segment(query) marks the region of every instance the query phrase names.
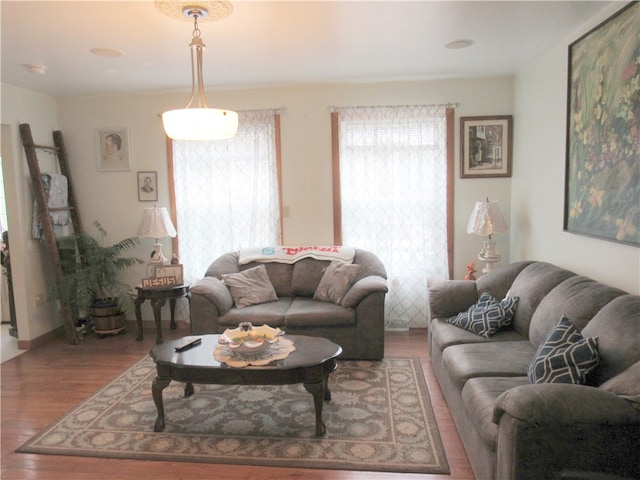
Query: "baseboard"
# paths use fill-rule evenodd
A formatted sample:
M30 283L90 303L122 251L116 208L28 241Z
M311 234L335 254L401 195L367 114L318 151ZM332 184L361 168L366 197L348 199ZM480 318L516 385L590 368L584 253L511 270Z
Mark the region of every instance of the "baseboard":
M60 326L40 336L30 340L22 340L18 339L17 347L21 350L28 350L41 345L56 338L61 337L65 335L65 330L64 326Z

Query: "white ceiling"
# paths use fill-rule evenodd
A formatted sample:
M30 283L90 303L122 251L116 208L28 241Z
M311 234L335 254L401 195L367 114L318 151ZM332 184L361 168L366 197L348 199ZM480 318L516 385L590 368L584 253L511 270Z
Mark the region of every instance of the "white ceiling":
M242 88L295 84L429 79L511 74L574 31L588 19L608 6L610 1L369 1L240 1L233 1L233 13L227 18L214 22L200 22L202 37L207 46L204 59L204 77L207 88ZM191 84L189 49L193 26L190 20L180 21L165 16L156 9L153 1L1 1L1 66L2 82L54 96L188 90ZM123 50L125 55L115 58L98 57L88 51L95 47ZM475 43L467 49L445 49L444 44L461 39L472 39ZM30 73L25 64L46 66L45 74Z

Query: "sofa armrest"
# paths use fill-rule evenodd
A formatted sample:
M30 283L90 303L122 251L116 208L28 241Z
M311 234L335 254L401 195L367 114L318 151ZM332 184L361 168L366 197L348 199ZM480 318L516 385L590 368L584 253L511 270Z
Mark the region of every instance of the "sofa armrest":
M231 309L233 305L233 299L227 286L220 280L217 278L208 276L201 279L191 287L191 293L197 295L202 295L214 304L218 311L219 315L223 315Z
M379 276L368 276L359 280L348 290L343 299L342 306L346 308L354 308L367 296L372 293L379 292L386 293L388 290L387 284L385 279Z
M496 400L494 407L493 422L499 424L501 417L506 415L533 426L550 426L555 427L579 424L605 424L610 425L640 422L640 412L632 406L631 402L610 392L598 388L581 385L551 383L547 384L525 385L515 387L501 394Z
M540 384L515 387L500 395L495 401L493 419L498 425L496 478L540 479L545 478L556 478L559 471L567 469L602 471L636 479L640 473L640 464L637 460L637 453L640 448L640 413L625 399L599 388L567 384Z
M449 317L466 310L478 300L476 281L463 280L445 280L443 281L437 281L429 285L427 290L429 303L430 319Z

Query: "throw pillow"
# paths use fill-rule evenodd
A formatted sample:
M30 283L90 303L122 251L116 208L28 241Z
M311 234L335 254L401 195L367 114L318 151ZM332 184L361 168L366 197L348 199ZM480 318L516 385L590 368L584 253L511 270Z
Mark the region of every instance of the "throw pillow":
M586 374L598 365L599 359L596 337L584 338L578 330L567 317L563 316L558 324L550 331L545 340L540 346L528 369L528 378L531 383L561 383L584 384Z
M348 264L344 262L333 260L326 269L314 294L314 299L327 302L331 302L337 304L341 304L343 297L352 285L355 278L361 267L357 264Z
M243 308L247 306L279 300L264 265L260 265L234 274L225 274L221 276L224 284L228 287L237 309Z
M467 310L449 318L447 322L474 333L488 338L502 328L510 325L520 297L507 297L501 301L498 301L488 293L486 292L481 295L478 301Z

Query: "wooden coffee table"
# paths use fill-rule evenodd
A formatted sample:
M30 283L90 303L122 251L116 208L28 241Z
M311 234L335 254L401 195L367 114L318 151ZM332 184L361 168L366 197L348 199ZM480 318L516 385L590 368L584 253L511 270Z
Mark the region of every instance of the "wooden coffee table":
M323 401L332 399L328 384L329 375L337 368L336 358L343 352L341 347L324 338L295 335L285 335L293 342L296 349L285 359L275 361L266 366L234 368L216 360L213 353L218 341L219 335L201 335L173 341L155 346L149 353L156 363L157 376L152 383L152 395L158 413L154 428L156 432L163 431L165 426L164 409L162 392L172 380L185 383L185 398L194 394L193 384L256 385L282 385L302 383L307 391L313 395L316 420L316 436L324 436L327 428L322 420ZM193 348L177 353L174 348L185 340L201 338L201 344Z

